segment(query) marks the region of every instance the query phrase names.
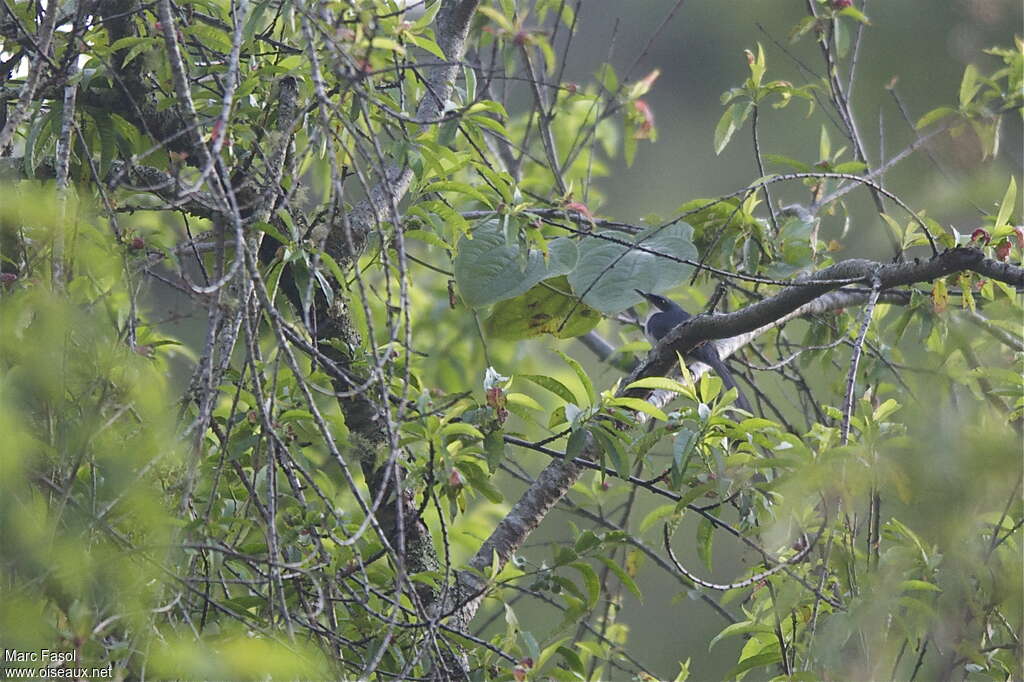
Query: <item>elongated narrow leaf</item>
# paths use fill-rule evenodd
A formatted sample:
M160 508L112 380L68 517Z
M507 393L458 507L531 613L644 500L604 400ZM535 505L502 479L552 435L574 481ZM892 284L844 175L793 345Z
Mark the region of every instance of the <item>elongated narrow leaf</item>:
M660 409L645 400L637 398L622 397L611 400L608 404L624 407L633 410L637 412L641 412L661 421L668 421L667 415Z
M713 544L713 537L714 525L706 518L702 518L698 526L697 535L697 551L700 558L710 572L713 568L713 558L712 554Z
M577 399L573 392L558 380L546 375L541 375L519 374L517 378L524 379L532 382L553 393L568 403L576 404Z
M597 403L597 396L593 385L588 375L578 361L564 353L556 349L556 353L573 369L586 392L589 400L588 404L593 405Z
M677 381L664 377L645 377L629 384L626 390L639 389L645 389L666 390L682 394L693 392L684 385Z
M633 578L627 574L623 568L617 563L608 557L598 556L597 558L611 570L625 587L639 599L642 600L642 593Z
M994 226L997 228L1007 223L1015 207L1017 188L1015 178L1011 175L1009 184L1003 198Z

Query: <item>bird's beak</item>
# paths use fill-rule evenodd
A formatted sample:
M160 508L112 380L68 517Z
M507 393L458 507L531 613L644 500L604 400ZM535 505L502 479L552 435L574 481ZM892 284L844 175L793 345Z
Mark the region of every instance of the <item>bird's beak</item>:
M641 296L650 303L651 298L651 294L645 292L638 289L634 289L635 292Z

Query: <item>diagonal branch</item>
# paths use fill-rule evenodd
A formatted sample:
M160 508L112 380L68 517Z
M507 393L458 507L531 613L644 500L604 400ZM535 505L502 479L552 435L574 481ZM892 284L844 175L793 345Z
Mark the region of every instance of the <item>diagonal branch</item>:
M776 295L733 313L711 316L697 316L675 329L659 342L647 359L622 383L626 386L640 378L666 375L677 361L677 356L707 340L724 339L754 332L783 318L805 311L804 307L852 279L871 281L877 276L877 291L903 285L931 280L964 270L972 270L1017 286L1024 286L1024 269L986 258L979 249L955 248L925 262L884 264L862 259L847 260L820 271ZM455 594L462 602L454 614L456 626L464 628L474 617L486 592L487 581L481 575L501 569L575 482L584 469L567 459L550 462L468 563L468 568L458 573ZM591 440L582 451L581 457L595 459L596 445ZM652 391L622 390L618 393L648 398Z

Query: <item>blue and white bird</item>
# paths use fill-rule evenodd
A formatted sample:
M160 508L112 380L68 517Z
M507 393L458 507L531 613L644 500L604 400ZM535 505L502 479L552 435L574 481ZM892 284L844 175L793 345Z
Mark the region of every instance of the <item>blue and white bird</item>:
M634 289L657 310L649 316L644 324L645 334L652 344L656 343L674 328L692 317L689 313L676 303L663 296ZM751 413L751 407L728 368L719 356L717 349L713 343L707 342L691 350L687 355L691 359L705 363L715 371L722 381L726 390L736 387L737 393L736 406Z

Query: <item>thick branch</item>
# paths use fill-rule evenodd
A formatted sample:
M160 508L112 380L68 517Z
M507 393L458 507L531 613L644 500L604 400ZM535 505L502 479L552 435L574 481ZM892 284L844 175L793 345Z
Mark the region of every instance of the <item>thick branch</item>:
M886 264L860 259L844 261L816 273L776 295L734 313L711 316L697 316L669 333L652 351L649 357L623 382L624 386L639 378L665 375L676 362L677 355L704 341L729 338L751 333L796 314L806 313L816 299L842 286L844 281L877 277L882 290L916 282L928 281L964 270L972 270L1017 286L1024 286L1024 272L1021 268L988 259L977 249L957 248L945 252L926 262ZM500 523L469 563L469 568L458 573L455 598L462 601L454 608L456 623L462 627L472 620L483 597L486 581L478 574L501 569L551 509L568 491L583 470L568 460L555 460L548 465ZM592 441L584 450L581 457L594 459L597 453ZM636 395L648 396L650 391L633 391Z
M877 274L883 290L912 283L930 281L961 271L970 270L1018 287L1024 286L1024 269L984 257L982 251L971 248L955 248L927 261L891 264L884 264L862 259L853 259L841 262L818 272L773 296L736 312L711 316L696 316L667 335L630 377L626 383L641 377L664 375L676 361L676 352L683 353L704 341L738 336L775 322L824 294L840 287L843 280L862 279L866 281Z

